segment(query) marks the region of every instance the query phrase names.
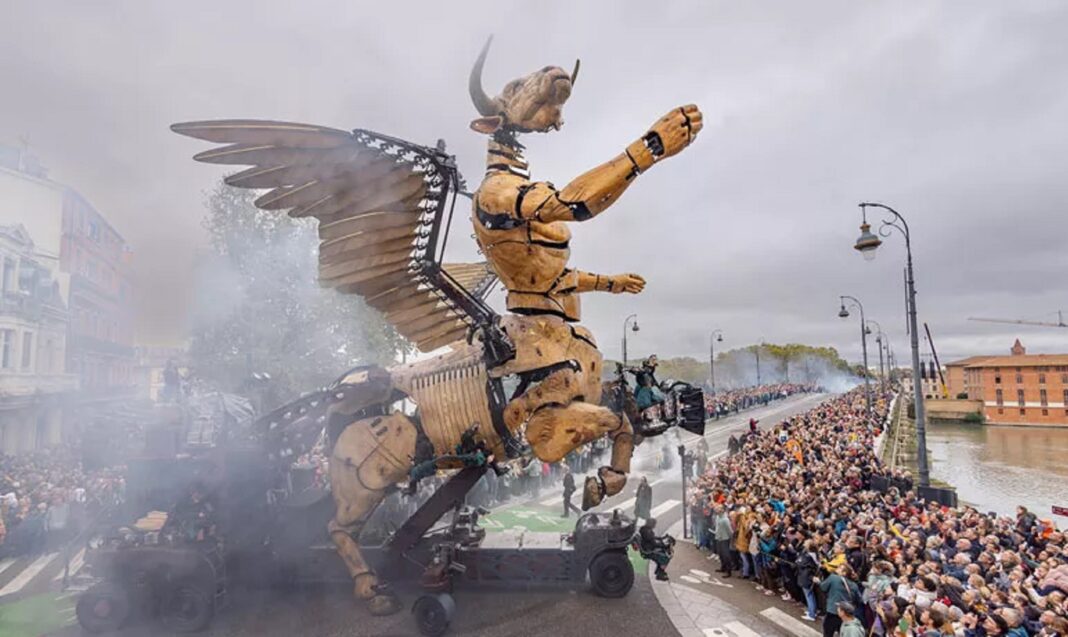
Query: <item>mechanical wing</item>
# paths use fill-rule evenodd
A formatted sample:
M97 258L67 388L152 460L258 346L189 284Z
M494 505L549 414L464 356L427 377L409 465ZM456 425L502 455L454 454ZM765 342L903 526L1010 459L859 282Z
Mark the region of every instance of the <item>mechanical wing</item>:
M319 220L319 284L362 297L421 351L427 352L465 337L471 330L495 323L496 316L483 300L496 278L486 263L441 264L453 208L463 183L453 157L445 153L442 140L432 149L366 130L346 131L306 124L251 120L217 120L174 124L170 128L179 134L226 145L197 154L194 159L201 162L250 167L224 179L230 186L269 190L255 201L257 208L287 212L292 217L314 217Z

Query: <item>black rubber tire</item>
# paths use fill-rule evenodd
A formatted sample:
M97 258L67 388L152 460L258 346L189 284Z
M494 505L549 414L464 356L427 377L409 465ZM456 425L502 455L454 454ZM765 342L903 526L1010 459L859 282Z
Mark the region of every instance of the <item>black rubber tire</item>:
M108 582L102 582L91 587L80 596L76 605L76 616L80 625L88 632L93 633L115 632L123 625L130 616L131 606L129 593L122 587Z
M599 554L590 562L589 573L592 589L597 595L607 598L622 598L631 590L635 577L634 569L625 551L609 550Z
M180 580L171 585L164 593L160 602L159 613L160 622L168 629L181 633L195 632L205 629L210 623L214 614L214 596L204 585L192 580Z
M419 598L411 608L420 634L430 637L439 637L447 631L454 615L456 606L453 597L446 592L434 595L425 595Z

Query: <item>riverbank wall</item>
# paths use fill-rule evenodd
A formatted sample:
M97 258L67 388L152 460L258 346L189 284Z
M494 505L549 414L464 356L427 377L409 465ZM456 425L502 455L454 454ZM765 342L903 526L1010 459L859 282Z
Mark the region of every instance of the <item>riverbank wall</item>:
M926 412L929 420L934 420L952 422L965 422L978 424L983 422L983 402L979 400L953 399L925 400Z
M910 398L898 393L888 415L888 425L876 447L877 454L886 465L892 469L904 469L917 478L918 470L915 420L910 415L912 404ZM954 485L932 478L931 483L932 487L956 489ZM932 467L933 459L928 452L928 469Z

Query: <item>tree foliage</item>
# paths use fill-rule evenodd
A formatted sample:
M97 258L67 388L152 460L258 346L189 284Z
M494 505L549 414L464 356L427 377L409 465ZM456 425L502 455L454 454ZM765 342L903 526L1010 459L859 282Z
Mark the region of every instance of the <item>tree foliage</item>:
M822 347L793 343L783 344L761 344L717 352L715 366L716 388L723 389L752 386L758 383L757 362L759 357L759 379L761 383L793 382L824 383L831 377L847 377L853 375L851 368L834 347ZM707 384L710 379L710 368L708 358L700 360L691 357L659 358L658 378L672 378L698 384ZM609 360L604 367L605 370L615 370L615 363ZM640 364L641 359L627 361L632 365Z
M371 363L390 364L408 344L359 298L317 286L317 240L314 222L255 208L253 192L220 184L206 199L207 212L203 221L213 251L204 264L190 350L190 362L195 375L226 391L241 391L252 373L269 373L277 394L284 398L324 385L355 365Z

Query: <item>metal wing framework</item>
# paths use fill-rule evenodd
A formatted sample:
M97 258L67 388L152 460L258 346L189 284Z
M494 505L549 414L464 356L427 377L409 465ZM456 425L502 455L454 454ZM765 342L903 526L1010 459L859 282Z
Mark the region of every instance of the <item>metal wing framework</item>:
M314 217L319 220L319 284L361 296L421 351L430 351L464 337L473 328L492 323L495 316L483 299L496 278L486 263L442 264L441 259L448 233L448 225L462 181L452 156L445 153L443 141L434 149L362 129L350 132L318 126L274 121L228 120L176 124L171 127L176 133L227 145L197 154L194 159L207 163L252 166L224 179L231 186L269 190L254 202L263 210L287 210L290 217Z

